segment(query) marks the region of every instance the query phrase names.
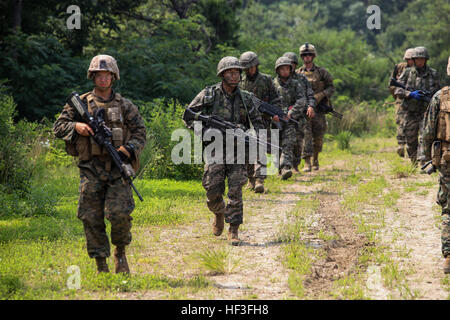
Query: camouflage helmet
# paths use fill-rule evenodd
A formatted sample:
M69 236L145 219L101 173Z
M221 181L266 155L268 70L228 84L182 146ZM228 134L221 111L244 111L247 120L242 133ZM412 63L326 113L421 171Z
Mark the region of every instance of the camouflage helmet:
M291 59L292 63L294 63L298 65L299 63L297 55L293 52L287 52L282 55L285 57L289 57L287 58Z
M226 56L220 60L217 66L217 76L219 76L225 71L231 69L237 69L242 70L243 68L239 61L236 57L228 56Z
M315 46L307 42L301 46L299 50L300 54L301 55L309 53L314 55L315 56L317 55L316 51Z
M119 69L116 61L112 56L106 55L96 55L91 61L87 74L87 78L89 79L93 79L94 73L98 71L107 71L112 72L116 80L120 80Z
M414 48L409 48L405 51L403 59L405 60L408 59L412 59L412 57L414 53Z
M244 69L250 68L254 66L256 66L260 64L257 54L251 51L246 51L248 52L245 52L240 56L239 61Z
M275 65L275 72L277 72L277 70L280 66L284 66L286 65L292 68L291 61L291 59L287 57L283 56L277 59Z
M413 52L412 56L413 60L415 58L422 58L429 59L429 55L427 49L425 47L421 46L422 47L416 47Z

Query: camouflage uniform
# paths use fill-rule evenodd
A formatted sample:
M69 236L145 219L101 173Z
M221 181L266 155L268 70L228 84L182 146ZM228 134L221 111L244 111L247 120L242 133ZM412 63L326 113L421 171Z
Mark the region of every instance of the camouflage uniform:
M429 105L424 117L422 127L423 128L421 145L426 158L431 159L432 142L437 140L441 141L441 156L440 161L436 161L439 172L439 190L437 194L437 202L442 208L442 233L441 237L442 243L442 253L444 257L450 256L450 167L450 134L446 134L446 130L450 124L450 93L450 87L446 87L436 92ZM440 125L443 121L444 125Z
M254 77L250 77L246 75L244 75L239 86L243 90L253 93L257 98L273 105L280 106L281 101L274 87L271 76L258 72ZM266 166L258 162L257 164L248 164L247 169L248 177L251 177L265 179L265 174L261 171ZM264 127L268 130L268 140L270 143L270 132L272 120L271 117L263 114L262 119L264 123ZM270 149L267 150L270 152Z
M401 107L405 112L404 133L406 138L407 148L407 152L410 159L414 164L418 160L424 161L428 160L423 155L417 156L418 150L418 142L421 123L428 104L424 101L420 101L409 97L410 91L400 88L396 88L394 93L398 98L403 99ZM414 66L410 68L406 68L398 80L400 83L413 90L425 90L430 91L432 95L440 88L437 71L425 65L423 68L419 69Z
M390 85L389 89L395 100L395 113L396 117L395 118L397 126L397 139L398 145L402 147L406 144L406 138L404 132L404 127L406 112L402 107L402 99L398 97L394 94L396 87ZM395 66L390 78L394 78L394 79L398 80L400 76L408 66L406 62L401 62Z
M228 164L224 161L226 156L224 152L223 164L205 164L202 184L206 191L207 205L210 211L217 215L225 213L225 222L235 225L239 225L243 223L243 211L242 186L246 183L247 179L246 166L242 164ZM227 121L243 125L246 129L250 128L249 118L256 130L264 128L261 115L254 105L252 101L253 94L238 88L230 95L223 90L221 82L210 87L205 87L193 100L187 108L195 112L200 112L206 115L215 115L220 117ZM228 204L223 199L223 195L225 191L225 179L228 178ZM187 123L187 127L192 127L192 123ZM237 156L235 152L235 163L237 160Z
M331 96L335 90L332 77L326 69L313 64L312 70L307 71L304 65L297 70L298 74L304 75L311 85L317 105L323 98L328 103ZM327 129L327 121L324 113L316 111L315 115L312 119L308 119L305 129L305 135L304 150L312 150L315 160L317 157L318 153L322 151L323 143L323 138ZM309 157L309 152L304 152L303 158Z
M87 243L87 250L90 258L104 258L110 256L110 245L105 229L104 217L111 222L111 242L118 247L123 247L131 243L131 213L134 208L134 201L130 186L122 182L120 173L107 152L103 148L96 144L91 136L87 137L78 134L75 129L76 122L83 122L76 111L66 104L62 112L54 124L53 129L56 137L65 140L68 153L78 157L78 166L80 170L80 179L78 208L77 217L83 222ZM103 107L106 112L106 124L113 131L112 143L117 148L121 146L129 146L133 151L131 162L136 171L139 163L139 155L146 142L146 128L137 108L132 102L124 98L119 94L113 91L109 100L105 100L91 92L79 96L86 103L91 114L98 108ZM115 75L118 80L118 71ZM92 76L89 72L88 78Z
M315 103L314 98L306 85L290 77L286 82L283 82L278 75L274 80L275 88L282 100L282 107L283 111L291 115L292 118L299 121L303 130L306 122L305 117L306 109L310 104L314 109ZM280 168L293 168L294 162L294 149L298 138L301 142L303 138L297 136L296 124L292 122L282 123L281 144L282 150L280 162Z

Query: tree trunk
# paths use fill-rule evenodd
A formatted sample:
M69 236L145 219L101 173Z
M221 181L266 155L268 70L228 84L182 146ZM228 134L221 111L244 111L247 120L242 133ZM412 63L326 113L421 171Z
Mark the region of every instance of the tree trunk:
M21 29L22 19L23 0L12 0L13 4L13 12L12 21L13 25L12 26L14 31L19 30Z

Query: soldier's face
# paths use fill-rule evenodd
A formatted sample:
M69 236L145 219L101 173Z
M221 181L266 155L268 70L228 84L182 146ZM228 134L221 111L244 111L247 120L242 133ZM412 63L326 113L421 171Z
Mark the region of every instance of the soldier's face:
M95 79L94 77L95 86L101 90L102 89L107 89L111 87L113 77L111 73L107 71L99 71L95 73Z
M314 59L314 55L309 53L301 55L301 57L303 60L305 64L307 64L311 63Z
M223 74L223 79L226 84L232 87L237 87L240 81L240 70L238 69L228 69L230 70L226 70Z
M277 71L280 77L283 78L288 78L290 76L291 72L291 67L286 65L282 66L280 66Z
M420 68L424 67L426 60L425 58L416 58L415 57L414 62L416 66L416 67Z
M406 60L408 67L412 67L414 64L414 60L412 59L406 59Z
M257 66L252 66L254 67L251 67L245 70L246 74L249 76L254 76L256 74L257 70Z
M292 69L293 71L296 70L297 66L298 65L294 63L290 64L292 65Z

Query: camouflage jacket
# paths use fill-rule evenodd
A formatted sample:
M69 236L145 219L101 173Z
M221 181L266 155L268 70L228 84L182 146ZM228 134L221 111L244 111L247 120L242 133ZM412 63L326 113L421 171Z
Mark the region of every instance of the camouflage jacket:
M238 88L230 95L225 92L222 87L222 83L221 82L204 89L194 98L187 108L195 112L200 112L205 115L215 115L220 117L227 121L237 124L241 124L247 129L251 128L250 121L255 129L263 129L264 125L262 121L261 113L257 109L252 100L253 94L247 91ZM193 123L185 123L189 128L193 128Z
M389 79L393 78L397 80L398 80L400 76L408 66L407 62L403 62L396 64L393 70ZM397 87L393 86L389 86L389 89L393 97L396 98L395 94L394 93Z
M400 88L396 88L394 93L398 98L403 99L402 106L407 112L418 113L423 114L427 108L427 102L414 99L407 97L412 90L424 90L429 91L432 95L441 88L440 87L437 71L427 66L426 66L420 70L413 66L413 67L405 69L398 81L402 84L411 89L411 91Z
M252 93L259 99L274 105L281 107L281 100L276 91L271 76L258 72L256 76L251 78L246 75L244 75L239 85L242 90L248 91Z
M434 95L431 100L425 113L424 118L422 124L422 133L421 142L422 144L421 149L424 154L424 159L431 159L431 150L432 144L437 138L437 133L438 117L441 107L441 96L442 90L438 90Z
M333 84L333 79L331 75L325 68L317 66L314 63L313 66L308 72L305 66L301 67L295 72L304 76L310 83L316 99L316 103L318 103L324 98L328 101L333 93L335 92L335 88Z
M112 129L112 142L115 147L122 145L133 145L134 159L138 162L138 158L146 142L146 129L137 107L130 101L124 98L119 94L114 92L109 100L106 101L91 92L87 92L79 97L87 104L89 111L93 114L97 108L102 107L106 110L105 121L108 127ZM98 156L106 159L110 158L106 151L101 148L93 141L92 137L87 137L79 135L75 129L76 122L84 122L79 115L73 108L66 104L62 112L54 124L53 129L55 136L65 141L67 146L74 146L73 150L71 154L78 157L80 161L88 161L94 156Z
M298 81L291 77L285 82L282 81L278 75L274 80L274 86L282 101L282 108L284 112L288 112L294 119L305 117L306 111L308 106L315 107L315 102L312 90L310 86L308 86L307 81L302 83Z

